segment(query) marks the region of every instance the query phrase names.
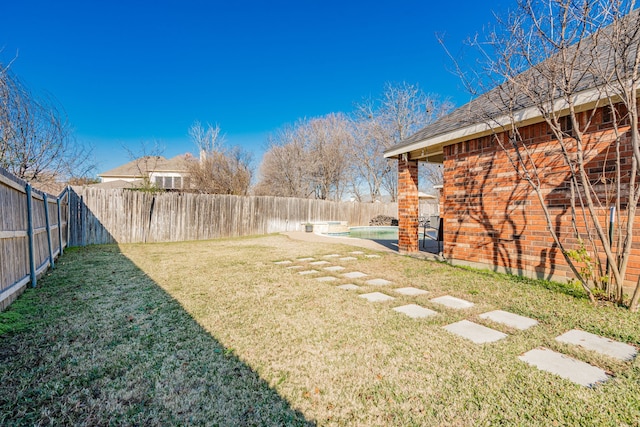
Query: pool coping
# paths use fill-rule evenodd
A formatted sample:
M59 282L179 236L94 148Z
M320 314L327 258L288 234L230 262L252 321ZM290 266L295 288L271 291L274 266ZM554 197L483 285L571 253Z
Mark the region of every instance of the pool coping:
M378 241L371 240L352 237L336 236L330 236L314 233L302 231L289 231L279 233L285 235L294 240L323 243L340 243L352 246L364 248L382 252L398 254L397 240L393 241L386 241L387 245L383 244ZM432 252L428 252L421 248L419 253L408 254L408 256L424 259L442 261L442 258Z

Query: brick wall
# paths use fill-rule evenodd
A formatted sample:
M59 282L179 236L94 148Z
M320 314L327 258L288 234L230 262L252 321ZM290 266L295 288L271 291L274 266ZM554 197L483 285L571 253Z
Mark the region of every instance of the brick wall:
M498 270L541 278L560 280L574 276L549 233L541 202L527 182L521 179L509 160L507 153L498 144L494 135L462 142L444 147L444 186L443 190L444 254L446 258L478 266L491 266ZM579 243L575 236L573 222L582 234L593 230L593 226L581 216L572 219L570 204L571 185L567 169L559 151L557 141L544 122L519 129L522 137L531 149L531 159L535 163L542 188L542 196L560 240L570 248L579 248ZM613 177L612 159L616 158L611 148L615 137L610 125L596 120L590 129L586 168L596 186L596 193L603 202L602 219L607 218L609 206L606 195L610 189L603 183ZM636 243L627 278L634 285L640 272L640 243ZM631 153L626 135L622 140L622 175L631 169ZM503 134L498 136L508 146L507 136Z
M419 204L418 193L418 162L414 160L403 160L402 158L398 160L398 205L399 227L399 238L398 242L399 252L404 253L413 253L419 251L418 227Z

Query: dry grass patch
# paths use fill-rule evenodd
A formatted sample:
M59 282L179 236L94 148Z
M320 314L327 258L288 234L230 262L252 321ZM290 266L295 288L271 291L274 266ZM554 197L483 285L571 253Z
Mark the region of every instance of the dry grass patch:
M26 391L40 384L57 391L56 397L79 392L79 407L66 402L64 412L81 424L91 413L110 416L126 407L111 406L128 399L129 419L138 423L161 424L164 417L174 424L217 420L226 425L259 424L263 425L302 424L308 420L321 425L551 425L637 425L640 414L640 367L638 362L618 362L555 342L554 337L573 327L639 345L638 315L612 307L592 308L585 299L552 290L531 282L388 254L349 262L330 258L330 264L346 266L347 270L305 276L274 261L293 260L308 257L319 259L328 254L348 254L353 248L331 244L294 242L282 236L199 242L120 246L88 248L64 256L78 274L71 274L69 265L60 265L40 290L26 294L36 306L60 305L49 326L41 325L4 337L2 342L22 349L3 358L1 396L7 396L7 380L37 401L31 421L46 420L44 412L63 413L62 403ZM613 372L614 379L593 389L583 388L519 362L517 356L540 345L567 352ZM465 318L510 333L506 340L479 346L450 334L440 327ZM515 331L476 317L496 308L539 319L540 325L526 331ZM390 309L413 302L440 312L437 317L415 320ZM431 298L447 294L472 301L476 306L464 311L449 310L429 302ZM28 412L24 399L0 397L0 409L13 408L6 420ZM95 372L79 363L58 374L55 364L74 359L100 367L109 366L113 373ZM394 301L372 304L356 295L376 290L396 297ZM424 289L430 294L411 297L398 294L391 289L409 286ZM53 354L50 361L36 363L27 355L34 348ZM394 285L378 287L364 285L368 278L390 279ZM360 279L343 279L341 273L360 270L370 276ZM341 282L363 285L359 291L335 289ZM331 275L340 280L324 284L312 278ZM82 302L69 305L59 291ZM129 265L111 273L112 265ZM54 340L46 337L63 329ZM40 299L31 296L51 293Z

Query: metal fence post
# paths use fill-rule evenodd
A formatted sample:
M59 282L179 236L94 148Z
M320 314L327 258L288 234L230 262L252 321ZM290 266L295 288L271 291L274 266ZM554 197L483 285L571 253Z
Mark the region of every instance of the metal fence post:
M66 190L67 212L67 225L66 242L66 246L69 247L71 238L71 208L72 210L71 201L71 187L67 186Z
M44 193L43 196L44 205L45 221L47 237L48 248L49 256L50 267L54 269L54 260L52 243L51 228L49 213L48 198L47 193Z
M79 219L80 225L79 227L81 235L81 245L82 247L86 246L85 241L85 232L84 227L85 223L84 218L84 202L83 195L81 195L80 198L80 217Z
M58 233L59 245L59 256L63 256L63 248L62 233L61 212L61 197L56 198L57 212Z
M25 186L27 201L27 235L28 239L29 259L30 274L31 282L31 286L35 288L37 284L36 269L35 264L34 241L33 213L32 198L32 192L31 185L27 183L26 188Z

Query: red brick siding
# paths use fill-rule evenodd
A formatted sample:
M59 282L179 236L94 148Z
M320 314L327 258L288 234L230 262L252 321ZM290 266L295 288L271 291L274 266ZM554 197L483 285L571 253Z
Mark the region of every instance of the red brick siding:
M407 160L399 159L398 164L398 205L399 227L399 239L398 244L400 253L411 253L419 251L418 228L418 210L419 206L418 191L418 162L413 160Z
M574 277L550 235L540 201L529 185L519 177L502 148L490 136L446 146L444 150L444 186L443 190L444 254L446 258L503 267L514 272L525 270L538 273L538 277ZM544 202L548 208L561 241L570 248L577 248L578 244L573 231L569 197L568 170L558 152L558 144L544 122L520 129L521 136L532 149L532 154L543 188ZM612 160L616 154L610 149L615 138L610 125L596 122L591 126L588 145L590 149L585 163L587 171L595 183L599 179L612 177ZM640 272L640 244L636 244L637 250L629 266L627 280L635 283ZM631 153L627 136L622 137L623 160L622 168L625 173L631 169ZM580 215L577 219L577 227L583 233L588 231L583 219ZM604 185L598 185L597 194L606 201ZM607 217L609 203L605 201L602 211L603 218ZM587 228L594 230L591 223Z

